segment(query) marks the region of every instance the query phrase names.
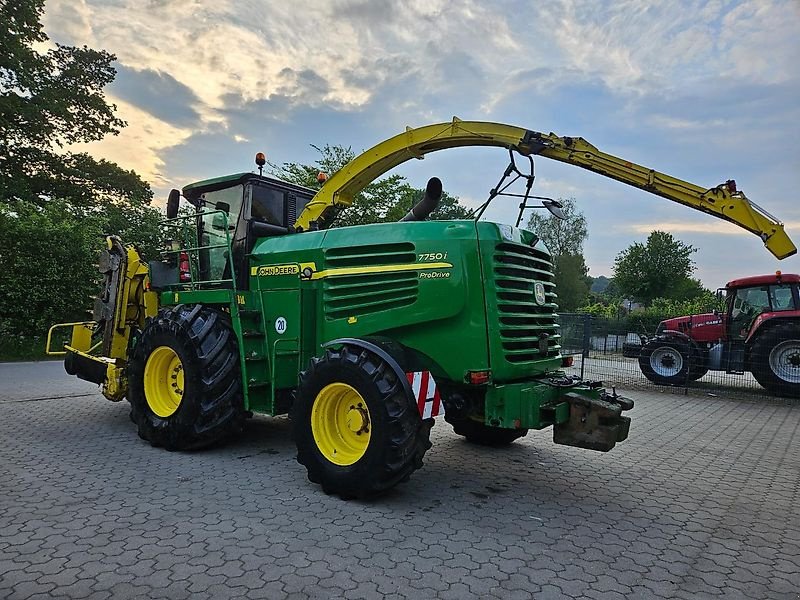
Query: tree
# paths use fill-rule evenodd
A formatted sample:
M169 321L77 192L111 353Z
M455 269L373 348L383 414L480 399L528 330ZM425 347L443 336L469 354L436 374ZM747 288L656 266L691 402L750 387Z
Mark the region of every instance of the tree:
M41 205L53 197L68 200L73 209L93 208L110 202L145 206L153 198L149 186L134 173L108 161L96 160L87 154L63 151L64 147L76 143L97 141L109 134L116 134L126 124L114 115L115 105L107 103L103 90L114 79L116 72L112 65L115 56L103 51L59 45L43 51L38 50L49 40L40 23L45 0L17 0L0 3L0 20L7 24L0 32L0 202L28 201Z
M589 296L590 284L588 274L589 270L585 263L584 257L580 254L566 254L559 256L554 266L554 271L559 308L563 311L567 312L575 310L586 302Z
M620 293L639 302L649 306L655 298L688 299L698 296L703 290L698 280L690 278L696 267L691 257L697 249L674 238L671 234L660 231L652 231L648 237L646 243L634 243L616 256L614 266L614 281Z
M43 335L53 323L64 320L81 321L86 319L85 310L91 306L88 298L97 292L98 271L95 266L98 248L102 242L103 224L98 218L77 218L69 205L60 201L51 201L45 208L28 203L19 203L12 209L0 204L0 270L3 274L0 290L0 311L3 315L0 331L3 335Z
M562 220L546 211L534 211L529 218L527 228L541 238L547 246L551 254L555 257L566 255L581 255L583 251L583 245L588 236L587 224L584 214L577 209L575 198L562 199L557 199L562 205L562 211L566 218Z
M575 198L559 199L562 206L562 210L566 218L562 220L547 212L534 211L529 218L527 227L544 241L552 256L559 306L562 311L572 311L583 305L588 299L591 283L583 254L583 245L588 235L587 225L585 217L577 208Z
M98 273L95 264L104 233L121 234L125 241L139 244L147 256L154 256L162 235L159 228L160 212L149 206L152 199L151 187L135 173L110 162L67 150L70 144L96 141L117 132L126 124L114 115L116 107L105 100L104 87L114 79L113 55L103 51L49 44L41 23L44 0L0 1L0 19L6 24L0 32L0 273L0 338L41 336L54 321L85 319L90 296L97 292Z
M421 197L425 190L412 187L401 175L390 175L370 183L356 195L351 206L342 210L336 218L332 226L344 226L383 222L396 221L403 217ZM283 180L319 190L321 186L316 177L321 171L331 177L355 157L355 152L349 147L326 145L322 147L311 145L321 155L313 165L306 165L298 163L285 163L280 166L270 164L271 174ZM439 205L430 217L434 219L452 219L465 218L470 211L460 203L457 197L444 192Z

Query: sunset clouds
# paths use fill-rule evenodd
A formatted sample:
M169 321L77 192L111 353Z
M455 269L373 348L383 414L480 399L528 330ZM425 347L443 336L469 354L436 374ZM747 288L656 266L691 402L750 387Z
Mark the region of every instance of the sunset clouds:
M311 144L341 144L361 150L410 126L458 117L506 122L563 135L581 135L602 149L708 187L734 177L751 198L793 226L799 221L800 156L796 144L800 120L800 5L794 0L713 1L611 1L565 0L560 2L370 1L290 2L247 0L47 0L45 28L54 42L100 47L117 54L119 75L108 93L129 125L119 137L93 145L91 151L142 173L159 193L195 179L250 169L253 152L264 149L273 162L314 160ZM590 238L585 250L593 275L608 274L613 255L654 228L685 223L675 234L698 246L699 275L712 287L731 276L775 269L775 264L754 235L738 244L736 264L722 267L732 237L712 219L577 169L539 160L537 186L541 195L574 196L588 217ZM504 166L502 151L466 150L400 168L417 185L435 170L450 191L470 202L481 202ZM496 207L491 218L508 221L516 209L511 204ZM788 229L798 243L800 228ZM800 271L784 262L784 271Z

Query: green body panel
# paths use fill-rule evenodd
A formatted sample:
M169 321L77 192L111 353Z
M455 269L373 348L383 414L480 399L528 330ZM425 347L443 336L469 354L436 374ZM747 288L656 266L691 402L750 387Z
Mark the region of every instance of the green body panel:
M495 427L512 428L541 429L559 423L566 423L569 418L569 406L567 402L561 401L562 389L533 380L528 382L494 385L489 386L486 392L484 422ZM599 390L582 386L569 390L579 392L586 397L599 398Z
M177 290L161 293L161 304L196 303L217 304L229 312L240 344L247 409L274 414L282 409L277 396L297 386L298 373L316 356L323 354L322 344L341 338L389 339L405 348L405 370L430 370L438 383L452 389L485 390L485 420L501 427L541 428L565 417L558 401L558 390L540 381L542 376L556 374L560 364L552 270L546 248L530 232L492 223L467 220L386 223L270 237L257 240L248 257L248 289ZM483 386L469 385L469 371L491 371L491 381Z

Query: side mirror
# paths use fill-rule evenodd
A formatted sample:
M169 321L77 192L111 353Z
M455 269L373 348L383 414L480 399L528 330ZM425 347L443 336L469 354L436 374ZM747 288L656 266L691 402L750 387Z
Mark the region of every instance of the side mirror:
M548 199L542 200L542 205L554 216L560 220L566 220L566 216L563 212L563 206L559 201Z
M224 212L227 215L231 214L230 213L230 207L229 203L223 202L221 201L216 203L215 208L216 210Z
M722 289L717 289L716 294L716 298L718 301L722 301L724 298L724 290Z
M168 219L175 219L178 215L180 199L180 191L176 189L172 189L169 194L167 202L167 207L166 214Z

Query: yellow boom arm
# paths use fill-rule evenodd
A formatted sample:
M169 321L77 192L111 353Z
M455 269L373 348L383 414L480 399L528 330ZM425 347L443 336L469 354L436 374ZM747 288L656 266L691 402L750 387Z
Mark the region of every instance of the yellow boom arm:
M704 188L600 151L584 139L577 137L560 137L552 133L546 134L508 125L488 122L464 121L454 118L452 122L412 128L377 145L358 156L330 178L298 216L295 227L307 231L313 222L324 224L342 207L349 206L357 193L383 173L412 158L422 159L427 153L450 148L469 146L496 146L514 150L523 155L538 155L581 167L728 221L758 235L769 251L780 260L796 253L796 248L785 232L781 222L752 202L730 181L711 188Z

